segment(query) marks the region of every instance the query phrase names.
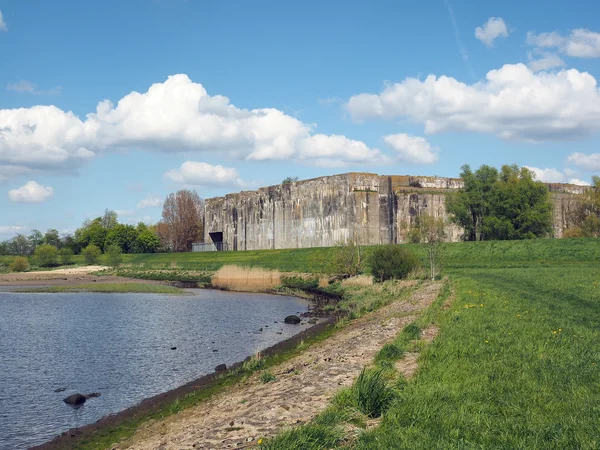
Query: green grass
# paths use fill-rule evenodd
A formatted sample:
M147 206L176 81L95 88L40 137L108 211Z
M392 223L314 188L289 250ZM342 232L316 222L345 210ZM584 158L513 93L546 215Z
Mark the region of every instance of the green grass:
M457 297L452 307L439 316L441 335L423 352L417 376L406 384L399 397L387 413L381 427L363 434L356 448L363 449L483 449L595 449L600 447L600 351L600 272L597 261L580 260L578 267L565 266L497 269L464 269L453 276Z
M83 284L68 286L51 286L39 288L27 289L20 289L19 292L44 293L82 292L113 293L148 293L171 294L182 294L182 290L171 286L156 284L126 283L107 283L103 284L93 283L88 284Z

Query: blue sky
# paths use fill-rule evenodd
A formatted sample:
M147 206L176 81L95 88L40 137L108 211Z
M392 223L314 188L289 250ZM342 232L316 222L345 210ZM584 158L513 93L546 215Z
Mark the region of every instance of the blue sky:
M278 183L287 176L306 178L351 171L397 174L457 176L461 165L517 163L537 169L538 176L546 181L584 183L600 172L600 92L596 83L600 76L600 3L593 1L514 1L492 2L447 0L411 1L186 1L182 0L68 1L0 0L0 239L36 228L69 231L108 208L119 211L121 222L158 221L164 196L180 188L195 188L205 198Z

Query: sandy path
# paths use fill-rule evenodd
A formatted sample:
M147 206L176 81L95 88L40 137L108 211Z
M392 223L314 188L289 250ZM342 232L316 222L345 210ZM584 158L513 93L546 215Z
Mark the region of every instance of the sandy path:
M371 363L375 355L384 344L390 341L409 323L434 301L440 291L441 283L429 283L420 287L407 299L397 301L354 322L325 341L314 346L302 354L272 369L278 380L267 384L260 383L259 375L255 375L246 383L232 388L197 406L161 421L149 423L132 437L115 448L135 450L146 449L220 449L243 448L254 446L258 438L273 435L284 427L306 422L327 406L332 395L342 386L349 386L365 365Z

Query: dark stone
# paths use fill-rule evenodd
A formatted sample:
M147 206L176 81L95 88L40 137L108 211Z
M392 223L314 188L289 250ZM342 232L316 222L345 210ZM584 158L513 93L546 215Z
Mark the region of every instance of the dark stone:
M264 331L263 330L262 326L261 329L260 327L258 331L260 332Z
M92 393L85 395L86 400L87 399L100 397L101 395L101 393L97 392L93 393Z
M217 372L219 372L227 370L227 368L226 364L221 364L217 366L216 365L215 370Z
M289 324L299 324L301 323L301 319L296 315L290 315L286 317L285 316L284 323Z
M66 403L73 406L76 406L84 404L86 400L86 396L77 393L70 396L62 400Z
M169 348L172 350L176 350L178 348L174 346Z
M212 352L218 352L218 350L217 349L213 349Z
M67 389L65 388L59 388L54 390L55 393L63 392Z

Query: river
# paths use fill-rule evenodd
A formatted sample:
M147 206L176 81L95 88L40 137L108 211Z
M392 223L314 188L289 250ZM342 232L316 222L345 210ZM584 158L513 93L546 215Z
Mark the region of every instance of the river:
M61 432L93 422L105 415L119 411L136 404L143 399L174 388L212 371L218 365L224 363L229 365L298 333L308 326L283 324L284 316L305 312L309 305L303 300L291 297L204 290L189 290L186 295L77 293L41 294L0 292L0 449L22 449L45 442ZM101 397L89 399L79 410L68 406L61 400L73 393L86 393L101 392Z

